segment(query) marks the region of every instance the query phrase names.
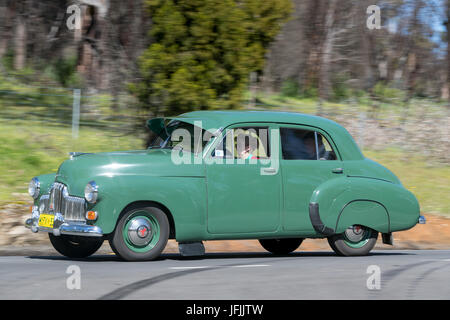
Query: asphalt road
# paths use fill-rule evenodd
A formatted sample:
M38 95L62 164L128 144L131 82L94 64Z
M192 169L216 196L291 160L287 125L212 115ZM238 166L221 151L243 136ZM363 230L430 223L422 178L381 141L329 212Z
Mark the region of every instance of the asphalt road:
M113 255L97 255L81 260L71 260L61 256L0 256L0 299L186 299L281 299L285 300L294 299L450 299L450 250L387 250L383 251L373 251L371 255L364 257L339 257L331 252L297 252L283 257L262 253L210 253L201 258L186 258L176 254L164 254L158 261L133 263L120 261Z

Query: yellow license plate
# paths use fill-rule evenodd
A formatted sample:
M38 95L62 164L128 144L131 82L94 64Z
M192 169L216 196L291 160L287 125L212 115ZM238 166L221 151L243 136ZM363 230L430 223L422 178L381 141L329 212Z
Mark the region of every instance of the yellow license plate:
M54 220L54 215L48 214L41 214L39 218L38 225L42 227L53 228Z

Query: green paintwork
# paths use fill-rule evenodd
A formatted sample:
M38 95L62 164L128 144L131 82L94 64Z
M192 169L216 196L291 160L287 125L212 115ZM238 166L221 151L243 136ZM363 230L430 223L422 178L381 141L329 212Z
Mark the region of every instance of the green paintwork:
M47 191L53 180L66 184L70 195L83 197L86 184L94 179L100 189L97 203L88 209L98 211L99 216L95 223L107 234L113 232L120 215L128 205L140 202L152 202L163 206L174 223L175 237L178 241L189 241L223 239L250 239L296 237L320 238L325 236L314 230L309 215L309 202L318 203L321 220L328 227L340 234L351 225L358 224L384 233L409 229L417 223L420 211L418 203L414 195L404 188L394 174L379 164L364 157L350 134L340 125L330 120L314 116L285 112L251 111L198 111L180 115L177 119L194 124L201 120L204 129L213 132L217 130L253 124L266 126L278 133L280 127L297 126L318 131L329 140L339 159L331 161L303 160L281 160L281 150L271 150L272 160L279 162L279 170L274 175L261 175L261 169L271 166L258 160L256 165L247 164L213 164L207 162L218 139L213 139L201 155L188 154L194 164L175 164L171 158L171 149L155 149L79 155L62 163L56 175L40 175L41 193ZM271 143L279 139L279 134L271 134ZM343 173L333 173L334 168L343 168ZM160 125L158 120L148 124L152 127Z
M55 179L56 174L43 174L45 175L41 175L38 177L40 182L40 192L39 196L34 202L35 205L38 205L40 197L45 194L48 194L50 190L51 186Z

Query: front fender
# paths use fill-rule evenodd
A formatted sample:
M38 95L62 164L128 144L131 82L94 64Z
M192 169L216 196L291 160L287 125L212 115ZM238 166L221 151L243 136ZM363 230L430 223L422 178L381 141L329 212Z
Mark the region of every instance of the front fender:
M95 180L99 187L99 200L92 209L98 211L98 219L95 224L101 228L105 234L113 232L122 211L130 204L143 201L150 201L158 203L166 207L172 215L174 221L176 233L176 239L179 241L187 241L205 237L206 223L205 225L206 217L205 199L206 191L205 181L203 177L181 177L117 176L113 178L101 177L96 178Z
M55 180L55 178L56 174L54 173L50 174L45 174L37 176L35 177L39 179L40 185L40 193L38 197L35 201L35 205L38 205L40 197L45 194L48 194L50 191L51 186Z

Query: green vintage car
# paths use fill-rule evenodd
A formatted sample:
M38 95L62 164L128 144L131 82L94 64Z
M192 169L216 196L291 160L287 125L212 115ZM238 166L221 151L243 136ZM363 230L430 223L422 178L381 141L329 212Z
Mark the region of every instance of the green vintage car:
M364 156L349 133L337 123L321 117L288 112L254 111L194 111L172 118L156 118L148 121L149 143L147 150L100 153L71 153L70 158L62 163L56 174L47 174L33 178L29 186L29 193L34 199L32 215L25 224L33 232L48 232L51 243L57 251L68 257L86 257L96 252L105 240L109 240L112 250L122 259L131 261L156 259L161 253L170 239L176 239L182 255L204 254L203 240L257 239L265 249L274 254L287 254L297 249L305 238L327 238L332 249L340 256L366 255L374 246L380 232L384 244L393 244L392 232L409 229L417 224L425 222L415 196L402 186L398 178L386 168Z

